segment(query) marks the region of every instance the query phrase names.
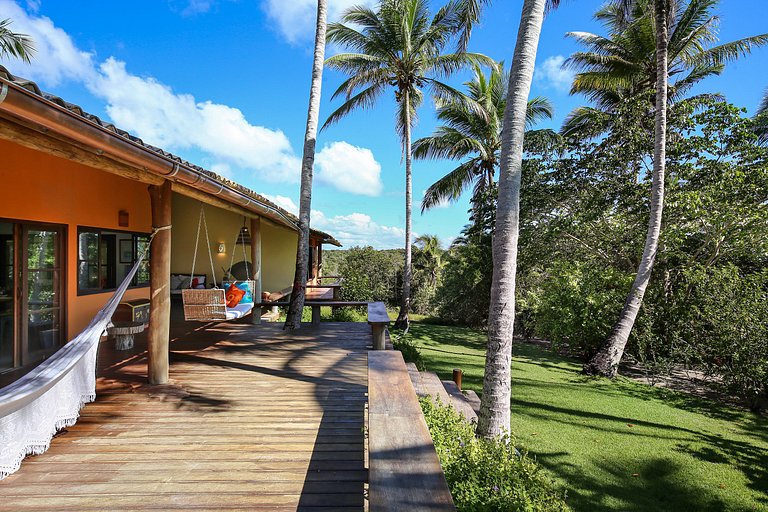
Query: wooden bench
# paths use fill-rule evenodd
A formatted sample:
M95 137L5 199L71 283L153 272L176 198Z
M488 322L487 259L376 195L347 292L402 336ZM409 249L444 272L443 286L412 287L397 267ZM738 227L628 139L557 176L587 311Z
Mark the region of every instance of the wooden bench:
M312 307L312 325L319 325L321 322L321 307L325 306L334 307L363 307L368 306L369 302L359 301L342 301L320 300L305 300L304 307ZM275 302L271 301L269 302L262 302L254 304L255 307L288 307L290 303L287 301L279 301Z
M369 432L368 438L369 458L369 510L373 512L394 511L455 511L452 498L431 437L405 364L401 352L388 350L368 352Z

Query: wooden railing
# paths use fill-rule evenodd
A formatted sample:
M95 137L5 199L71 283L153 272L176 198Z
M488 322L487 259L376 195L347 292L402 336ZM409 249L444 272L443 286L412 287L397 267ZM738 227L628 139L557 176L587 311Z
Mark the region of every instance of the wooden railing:
M381 512L415 510L424 511L455 511L452 498L436 452L402 356L399 351L385 350L368 352L369 424L369 511Z

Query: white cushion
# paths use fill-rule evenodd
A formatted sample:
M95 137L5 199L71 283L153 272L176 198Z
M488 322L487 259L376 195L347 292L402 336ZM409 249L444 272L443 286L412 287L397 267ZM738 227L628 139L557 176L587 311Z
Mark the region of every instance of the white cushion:
M181 286L185 279L185 277L180 275L172 275L171 278L171 289L174 290L178 290L182 287Z
M249 303L245 304L238 304L233 308L226 308L226 319L231 320L241 318L245 316L250 313L253 308L253 303Z

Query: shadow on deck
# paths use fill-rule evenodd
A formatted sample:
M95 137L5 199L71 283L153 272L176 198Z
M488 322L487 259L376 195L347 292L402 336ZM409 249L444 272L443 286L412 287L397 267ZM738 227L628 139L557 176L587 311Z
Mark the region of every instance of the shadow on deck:
M116 352L104 341L100 351L97 401L84 407L79 423L57 435L46 454L28 458L17 473L0 482L0 508L10 510L246 509L251 510L364 510L365 462L365 408L368 385L367 351L372 341L368 324L323 324L318 328L306 327L287 335L280 324L252 325L246 321L211 324L175 322L172 329L170 384L156 387L146 384L146 339L140 336L133 351Z

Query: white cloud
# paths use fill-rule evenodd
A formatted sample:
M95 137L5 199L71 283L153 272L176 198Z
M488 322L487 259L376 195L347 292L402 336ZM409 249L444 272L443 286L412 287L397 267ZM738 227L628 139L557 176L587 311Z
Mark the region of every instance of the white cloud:
M377 196L381 194L383 187L381 179L381 166L375 159L371 150L355 146L343 141L328 144L316 154L315 161L316 174L318 182L328 184L342 191L360 195Z
M93 54L79 50L67 33L63 30L54 26L53 22L49 18L42 16L29 16L27 12L14 2L9 0L0 0L0 19L10 18L12 22L10 29L15 32L28 35L33 39L36 49L32 64L27 64L15 59L8 64L14 74L37 81L41 81L50 86L56 86L66 80L84 81L93 78L95 74L93 62Z
M298 216L299 208L296 204L291 198L284 196L280 195L276 195L262 194L265 198L274 203L280 207Z
M229 178L238 177L238 170L248 171L258 180L299 184L301 162L286 135L280 130L251 124L239 109L209 101L201 101L189 94L180 93L152 77L139 76L128 71L126 63L111 57L97 65L94 54L81 51L65 31L55 26L49 18L30 14L12 0L0 0L0 12L14 20L13 30L28 34L34 39L38 50L31 66L14 60L11 67L14 73L37 81L44 87L54 87L65 81L81 83L95 96L106 101L105 110L115 124L139 137L147 143L172 151L198 150L204 152L209 160L215 162L213 170ZM326 145L317 155L318 180L343 191L366 195L378 195L383 188L380 177L381 168L369 149L354 147L344 141ZM186 5L198 9L209 8L213 1L191 0ZM331 12L339 12L353 1L331 1ZM311 4L302 0L276 11L292 11Z
M320 211L313 210L311 214L311 227L330 232L347 248L355 246L366 246L370 245L377 249L396 248L404 246L405 234L403 228L382 225L375 222L369 215L357 212L346 215L328 217Z
M118 126L134 133L148 143L172 150L197 148L225 163L255 171L258 177L266 181L298 183L300 168L300 160L294 153L288 138L280 131L250 124L239 109L207 101L199 102L191 95L174 93L170 87L150 77L140 77L127 72L125 63L110 58L100 65L97 78L87 85L92 93L107 100L106 111Z
M214 4L214 0L188 0L186 7L182 10L181 14L184 16L191 16L197 14L202 14L208 12Z
M576 73L572 70L563 68L566 57L559 55L549 57L541 64L535 67L535 77L536 81L546 87L550 87L565 92L569 91Z
M314 39L316 21L317 5L316 0L264 0L263 5L270 19L275 22L277 30L291 43L296 43L300 41L310 41ZM344 11L353 6L360 5L372 6L376 2L373 0L328 0L328 22L336 21Z

